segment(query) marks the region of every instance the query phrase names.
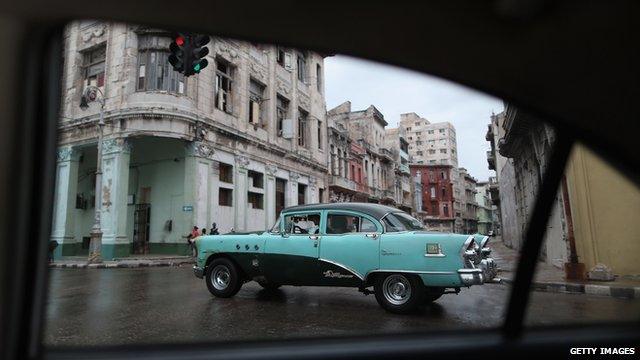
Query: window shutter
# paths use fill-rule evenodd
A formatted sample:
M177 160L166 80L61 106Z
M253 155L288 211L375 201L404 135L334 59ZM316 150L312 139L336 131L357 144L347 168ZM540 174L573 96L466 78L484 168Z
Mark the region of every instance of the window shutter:
M285 61L284 66L286 70L291 71L292 71L293 68L292 63L292 54L287 52L285 52Z
M259 124L260 109L260 105L259 101L251 100L251 115L250 122L254 124Z
M284 119L282 122L282 137L288 139L292 139L293 137L293 120L291 119Z

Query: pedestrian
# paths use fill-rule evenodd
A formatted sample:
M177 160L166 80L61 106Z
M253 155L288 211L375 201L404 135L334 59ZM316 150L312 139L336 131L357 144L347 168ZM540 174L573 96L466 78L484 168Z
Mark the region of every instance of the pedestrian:
M205 232L207 231L206 228L203 228L202 230L202 234L203 236L208 234Z
M219 235L219 231L217 227L217 225L214 221L214 223L212 223L212 227L210 231L210 235Z
M197 226L194 226L191 233L187 236L187 238L188 244L191 249L192 255L194 258L197 254L196 253L195 243L194 242L196 238L200 236L200 234Z

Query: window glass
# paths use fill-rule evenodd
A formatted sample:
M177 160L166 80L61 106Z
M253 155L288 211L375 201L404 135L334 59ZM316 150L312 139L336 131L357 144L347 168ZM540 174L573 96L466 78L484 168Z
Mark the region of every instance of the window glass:
M320 214L287 214L284 218L284 228L285 233L294 235L305 234L319 234Z
M367 218L361 218L361 227L360 231L363 232L376 232L378 231L376 225L372 221Z
M327 217L326 234L341 234L355 232L359 232L360 226L360 217L351 215L339 214L329 214Z

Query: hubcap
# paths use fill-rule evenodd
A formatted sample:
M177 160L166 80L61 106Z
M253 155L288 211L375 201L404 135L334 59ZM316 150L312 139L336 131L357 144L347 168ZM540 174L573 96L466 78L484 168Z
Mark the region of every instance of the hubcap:
M404 275L395 274L387 277L384 281L382 286L383 294L386 300L391 303L395 305L401 305L407 302L411 295L411 286L408 280Z
M217 265L212 271L211 282L215 289L220 290L225 290L229 285L231 276L228 268L224 265Z

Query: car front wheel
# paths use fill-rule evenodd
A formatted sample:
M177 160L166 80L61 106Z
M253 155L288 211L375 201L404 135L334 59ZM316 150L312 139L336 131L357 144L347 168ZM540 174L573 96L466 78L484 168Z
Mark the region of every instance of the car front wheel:
M424 285L418 276L398 273L383 274L377 278L374 286L376 299L381 307L390 312L403 314L413 312L424 303L425 293Z
M206 275L206 281L208 290L216 297L226 298L234 296L240 289L242 285L238 270L234 263L228 259L222 258L214 260L208 265Z

